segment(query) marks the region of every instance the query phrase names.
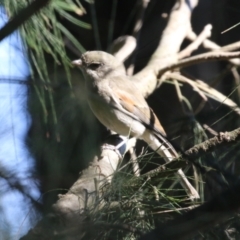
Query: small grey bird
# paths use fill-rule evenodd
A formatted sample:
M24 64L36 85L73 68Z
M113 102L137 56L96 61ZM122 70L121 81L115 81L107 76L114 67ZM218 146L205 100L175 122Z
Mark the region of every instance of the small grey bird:
M132 136L145 141L149 146L163 157L166 161L170 161L179 156L171 144L165 138L166 134L162 126L153 111L149 106L133 80L128 76L126 74L124 66L119 60L112 55L102 51L90 51L83 54L80 59L73 61L72 64L81 68L82 69L86 79L86 86L88 101L92 111L102 124L106 126L109 129L123 136ZM187 179L184 173L179 168L178 173L181 178L181 183L188 191L191 198L200 198L197 192L192 186Z

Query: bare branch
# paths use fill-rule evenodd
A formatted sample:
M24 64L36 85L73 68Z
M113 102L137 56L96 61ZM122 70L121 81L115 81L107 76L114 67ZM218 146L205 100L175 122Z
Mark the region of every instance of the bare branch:
M240 41L234 43L221 47L221 51L232 51L236 50L240 48Z
M220 46L208 39L205 39L203 42L203 47L207 49L219 51L231 51L236 50L240 47L240 43L238 42L222 47ZM197 35L192 31L190 31L187 36L188 39L192 41L195 41L197 37ZM229 63L230 62L235 65L239 66L240 64L240 60L238 59L229 59Z
M163 32L162 37L156 50L152 56L146 67L138 73L134 75L134 78L137 83L139 88L145 97L149 96L153 92L160 81L160 79L157 79L157 75L160 68L176 62L178 58L177 54L184 39L189 31L190 27L190 21L192 10L197 6L198 2L197 0L189 0L191 1L179 0L181 1L176 1L176 3L172 9L169 18L168 24Z
M182 68L186 67L199 63L208 61L227 60L231 59L232 58L239 58L240 56L240 52L225 52L214 51L210 52L201 54L191 57L178 61L180 62L174 63L172 64L162 68L161 69L158 73L158 77L160 78L160 77L164 72L178 68Z
M218 132L217 132L206 124L203 124L203 128L207 131L214 136L218 136Z
M212 152L215 150L224 146L228 146L234 143L234 144L238 142L240 139L240 128L238 128L230 132L220 133L219 135L207 140L206 141L194 146L185 152L188 155L195 156L203 154L205 154L208 152Z
M190 56L193 51L198 49L198 48L207 37L208 39L211 35L212 26L213 25L209 24L205 26L202 32L198 35L194 41L178 54L179 59L181 59Z
M136 39L134 37L130 36L122 36L114 40L114 41L109 50L113 55L121 61L123 62L132 54L135 49L137 45Z

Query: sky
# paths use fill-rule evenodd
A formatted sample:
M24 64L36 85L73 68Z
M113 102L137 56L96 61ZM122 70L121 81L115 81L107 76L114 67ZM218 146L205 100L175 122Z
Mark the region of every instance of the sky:
M17 31L0 42L0 171L5 169L15 177L21 184L25 186L31 196L37 201L40 197L40 193L38 189L37 184L31 177L31 173L34 166L34 161L25 143L25 138L31 124L31 118L27 110L27 93L28 89L26 84L20 84L20 81L26 81L30 73L26 50ZM28 199L24 197L21 193L9 187L9 182L0 177L0 239L4 239L10 232L10 239L18 239L30 228L33 223L30 216L33 211L28 203ZM8 19L3 7L0 5L0 28L5 25Z

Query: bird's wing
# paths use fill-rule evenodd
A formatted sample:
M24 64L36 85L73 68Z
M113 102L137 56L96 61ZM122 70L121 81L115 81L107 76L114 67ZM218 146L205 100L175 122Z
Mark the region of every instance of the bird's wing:
M154 130L164 136L166 136L166 134L163 128L158 119L151 108L148 105L146 101L141 93L138 89L136 85L130 80L126 79L126 81L122 81L122 78L118 81L117 77L116 79L115 77L114 81L109 81L109 85L111 86L111 89L114 89L114 96L118 98L120 104L129 114L129 115L143 123L147 128Z

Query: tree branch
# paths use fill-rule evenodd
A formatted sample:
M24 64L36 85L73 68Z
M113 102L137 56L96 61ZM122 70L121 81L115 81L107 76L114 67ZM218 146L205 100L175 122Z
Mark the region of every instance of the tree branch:
M201 143L194 146L185 152L187 155L196 157L200 155L205 154L209 152L213 152L215 150L219 148L226 147L233 144L233 143L237 143L240 139L240 128L238 128L230 132L220 133L219 135L205 141Z
M193 51L198 49L198 48L207 37L208 39L211 35L212 26L213 25L209 24L207 25L206 25L201 33L196 37L194 41L190 44L183 50L178 54L179 59L181 59L190 56Z
M50 1L51 0L36 0L34 1L33 1L25 8L20 11L19 12L17 15L10 19L6 25L2 28L0 30L0 41L4 40L3 39L9 35L19 27L34 14L47 5Z
M190 22L192 10L198 5L198 0L191 0L187 1L183 0L176 1L176 2L171 11L167 25L165 29L162 34L162 36L158 46L147 65L147 66L138 73L133 76L135 81L136 81L140 90L145 97L149 96L155 89L158 84L161 80L157 78L158 72L161 67L167 66L173 63L177 62L178 57L178 53L180 49L182 43L188 33L191 26Z
M195 64L204 62L209 61L224 60L228 60L234 58L239 58L240 56L240 52L225 52L214 51L210 52L201 54L191 57L181 60L179 62L171 64L165 67L161 68L159 72L158 73L158 78L160 78L166 71L173 70L177 68L182 68L190 66Z
M207 49L218 51L229 51L238 50L236 49L240 48L240 42L238 42L224 46L222 47L218 45L214 42L209 39L205 39L203 42L203 47ZM188 39L192 41L195 41L197 37L197 35L192 31L190 31L187 36ZM229 59L229 63L230 62L235 65L239 66L240 64L240 59Z

